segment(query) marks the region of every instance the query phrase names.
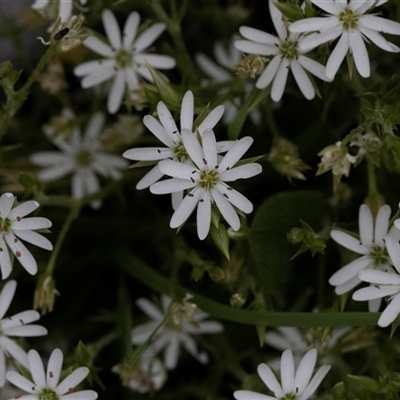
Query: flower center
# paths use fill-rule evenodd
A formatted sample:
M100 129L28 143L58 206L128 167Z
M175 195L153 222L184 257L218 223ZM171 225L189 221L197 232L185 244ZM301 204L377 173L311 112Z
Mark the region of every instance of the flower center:
M200 174L200 179L199 183L201 187L207 189L205 190L209 190L213 188L219 181L219 175L217 171L215 170L212 170L208 171L202 171Z
M286 41L280 44L280 53L286 58L290 60L298 58L297 42Z
M299 397L295 394L292 393L288 394L287 394L282 398L279 400L297 400L298 398Z
M179 142L175 148L174 150L174 154L178 161L182 162L188 158L188 155L183 143L184 142Z
M117 63L121 69L127 68L128 67L132 65L133 57L133 56L132 52L122 49L118 51L115 57Z
M342 23L345 30L355 29L357 27L359 16L355 13L350 8L346 8L344 11L339 14L339 19Z
M8 218L4 218L4 219L0 217L0 233L7 233L9 230L11 223L11 222Z
M76 161L79 166L88 166L92 164L92 155L90 151L86 150L81 150L76 156Z
M386 248L382 248L378 246L374 246L371 250L370 252L370 256L376 266L377 266L390 263L390 259L387 251Z
M46 388L39 393L39 395L38 399L41 400L60 400L58 395L52 389Z

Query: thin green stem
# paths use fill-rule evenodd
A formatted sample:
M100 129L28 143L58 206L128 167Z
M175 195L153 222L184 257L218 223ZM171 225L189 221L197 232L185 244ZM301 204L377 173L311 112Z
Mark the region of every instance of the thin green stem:
M371 160L367 159L368 177L368 196L371 197L377 196L379 194L377 186L376 173L375 167Z
M79 214L81 206L81 203L76 201L71 208L69 213L59 234L56 243L52 252L48 263L46 269L45 273L50 276L52 276L55 268L57 258L63 243L73 221Z
M12 98L8 97L7 101L0 116L0 139L3 137L12 119L17 112L22 106L28 97L31 86L36 81L38 76L46 65L50 59L55 53L55 51L57 44L50 46L44 54L28 79L24 85L17 91L13 94Z
M273 138L277 139L276 138L280 137L279 131L276 124L274 116L272 111L270 102L267 102L266 107L265 106L266 111L267 123L269 127L273 137Z

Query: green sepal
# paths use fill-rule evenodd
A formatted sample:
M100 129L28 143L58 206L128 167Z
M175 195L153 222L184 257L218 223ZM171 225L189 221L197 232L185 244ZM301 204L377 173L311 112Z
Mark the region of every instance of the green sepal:
M41 186L39 182L34 178L30 175L23 172L20 172L19 179L19 183L23 185L25 189L24 191L24 195L25 197L29 197L33 196L39 192L41 191Z
M280 12L291 21L296 21L300 20L304 18L303 14L303 10L298 6L297 5L285 2L286 3L284 3L276 1L273 3Z
M148 63L146 61L146 65L150 72L152 76L154 83L163 102L164 102L168 109L173 110L180 110L180 105L179 96L168 81L156 70Z
M229 247L229 239L226 228L223 224L219 223L218 226L211 224L210 229L210 234L213 241L217 247L228 260L230 260Z
M334 400L342 400L345 398L345 394L346 390L345 389L344 382L339 382L333 387L331 393L333 397Z
M142 167L146 167L155 165L160 161L140 161L136 163L129 166L128 169L138 168Z
M367 390L375 393L379 393L380 392L382 388L380 383L371 377L359 375L348 375L349 378L356 383L362 387Z
M237 162L234 166L234 167L238 167L244 165L257 162L259 160L266 156L264 155L260 155L262 156L250 157L252 158L243 159Z
M12 96L15 92L13 87L18 80L21 74L22 70L16 71L9 60L0 63L0 85L3 89L8 98L9 97Z

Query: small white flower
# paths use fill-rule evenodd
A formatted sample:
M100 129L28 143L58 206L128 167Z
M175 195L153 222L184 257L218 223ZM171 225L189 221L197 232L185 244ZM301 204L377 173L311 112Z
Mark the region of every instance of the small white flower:
M317 358L317 350L313 349L307 352L302 359L296 372L293 357L291 349L287 349L282 353L281 362L281 382L279 382L269 366L265 364L260 364L257 369L260 377L268 388L274 393L274 396L269 396L246 390L239 390L234 392L234 397L238 400L305 400L310 398L316 390L330 369L330 365L325 365L319 368L313 376L313 374Z
M58 10L58 16L63 24L67 23L72 15L73 6L74 0L35 0L31 7L39 12L47 14L52 15L52 19L56 19L54 11ZM82 5L86 4L87 0L79 0L80 4ZM48 8L52 10L44 10Z
M152 184L150 191L155 194L165 194L187 189L191 189L176 209L170 222L170 228L177 228L184 224L197 205L197 230L200 240L205 239L209 232L211 221L211 207L215 203L224 218L235 231L239 230L241 224L236 209L246 213L251 213L253 209L252 203L244 196L225 183L241 179L249 178L261 173L262 167L256 163L252 163L235 167L235 165L249 148L254 140L250 136L237 140L220 162L217 156L217 145L214 133L211 129L206 130L203 135L201 145L194 134L185 128L181 133L184 146L194 165L189 165L170 160L161 161L159 165L160 171L173 178Z
M103 25L110 45L102 41L95 36L91 36L82 43L96 53L106 58L105 59L90 61L79 65L73 70L76 76L83 77L81 84L83 88L90 88L113 78L112 86L108 96L107 108L110 113L116 113L120 107L125 90L126 85L131 93L139 87L139 77L144 78L148 81L153 82L151 74L147 67L146 62L156 69L172 69L175 65L175 61L171 56L152 54L147 50L165 29L165 23L156 23L145 30L140 36L136 37L140 21L140 15L136 12L131 12L126 21L122 35L116 18L110 10L106 9L102 14Z
M390 215L391 211L390 206L386 205L381 206L379 210L374 223L372 214L368 206L364 204L359 208L359 239L347 233L337 229L331 230L331 237L339 244L350 250L362 255L362 256L349 263L333 274L329 280L330 285L335 286L335 293L340 295L348 292L358 285L361 281L359 274L363 269L376 269L381 270L394 271L391 266L392 262L391 258L387 251L385 238L388 233ZM369 301L369 311L378 311L381 301L378 299ZM393 233L396 228L392 228L389 234Z
M92 390L87 390L75 392L73 389L84 380L89 373L89 369L85 367L80 367L76 369L63 380L59 383L63 362L63 355L62 351L55 348L50 356L46 371L37 350L29 350L28 357L29 371L32 377L32 382L22 375L14 371L7 372L7 380L24 391L31 394L16 397L21 400L95 400L98 396L96 392Z
M213 61L202 53L196 54L196 59L197 63L204 73L210 77L213 82L230 84L228 83L232 81L235 70L234 66L241 60L241 53L235 48L233 40L227 50L221 42L217 42L214 46L214 55L218 64ZM238 97L222 102L225 107L225 112L223 118L224 125L229 125L234 119L240 109L241 103L241 99ZM261 114L259 109L252 109L249 114L250 120L256 125L261 121ZM224 87L218 91L218 95L228 95L231 89L230 86ZM243 82L245 92L247 93L251 91L253 86L250 82L246 83ZM209 85L209 80L205 80L204 85L205 86Z
M178 162L187 162L189 157L182 141L181 130L186 129L192 132L194 131L193 123L194 117L194 97L192 91L187 91L182 100L180 119L181 132L177 127L172 115L163 102L159 102L157 106L158 120L149 114L143 118L143 123L166 147L139 148L129 149L123 153L123 157L131 160L142 161L158 161L167 159L171 159ZM205 130L214 128L224 113L224 106L218 106L210 112L200 125L196 128L196 132L202 136ZM138 183L136 187L139 190L147 188L165 175L160 170L157 163ZM172 203L174 211L183 199L183 191L179 191L172 194ZM226 152L233 145L233 141L217 142L218 152Z
M10 336L19 337L33 337L42 336L47 334L47 329L39 325L32 324L30 323L40 319L40 314L34 310L27 310L14 315L4 318L7 311L13 299L17 285L17 281L10 280L3 288L0 294L0 388L4 387L6 380L6 357L10 356L25 368L29 368L27 353L13 340L9 338Z
M334 78L344 58L348 52L353 56L356 67L361 76L366 78L370 76L370 64L367 49L364 42L369 40L382 49L391 52L399 52L400 48L386 40L380 33L400 35L400 24L374 15L364 14L372 8L385 4L389 0L352 0L348 2L344 0L339 1L333 0L309 0L314 4L321 8L324 12L328 13L328 17L307 18L290 24L289 30L295 34L314 32L301 40L298 47L303 51L308 51L324 43L331 42L340 37L340 38L329 58L326 67L326 73L329 79Z
M128 164L121 156L104 152L101 147L100 137L100 133L104 124L104 115L101 113L95 113L88 122L83 139L79 127L74 127L68 138L64 139L59 137L49 137L53 144L59 148L62 152L52 151L44 151L35 153L31 155L30 160L33 164L45 168L38 173L39 179L44 182L54 181L72 173L72 196L76 199L81 199L88 195L96 193L100 188L100 184L96 174L117 180L121 178L122 174L121 170L126 168ZM93 208L98 208L101 204L101 200L94 200L90 203ZM46 130L48 134L54 131Z
M12 270L12 263L8 248L12 251L21 264L29 274L34 275L37 273L37 265L36 261L32 255L22 242L22 240L42 248L51 251L53 247L50 241L35 231L36 230L50 228L52 225L51 221L46 218L40 217L23 218L39 207L39 203L35 201L28 201L20 204L13 208L15 200L15 196L10 193L4 193L0 198L0 266L2 279L6 279L10 274Z
M386 327L394 321L400 312L400 247L398 239L388 234L385 239L387 249L396 271L388 270L373 270L369 269L360 271L359 277L362 281L370 283L370 286L365 288L360 289L353 293L353 299L357 301L375 301L387 297L390 301L381 315L378 321L378 325L381 327Z
M258 79L255 87L262 89L266 87L272 83L271 93L271 97L274 101L278 102L282 97L286 83L289 70L292 72L296 82L305 98L309 100L313 99L315 95L315 90L311 81L307 74L307 71L324 81L330 81L326 75L324 66L304 55L305 51L301 50L301 43L305 38L296 33L288 33L287 29L282 20L282 13L274 6L273 0L269 0L269 7L273 23L279 37L274 36L270 34L250 27L242 27L238 30L247 40L240 40L235 42L236 48L246 53L273 57Z
M133 391L141 393L147 393L151 391L156 391L161 389L165 382L167 377L166 371L162 362L157 358L151 358L141 356L137 364L133 367L126 363L115 365L112 369L112 371L118 374L122 381L123 386L127 387Z
M203 334L219 333L223 331L223 325L216 321L204 321L209 315L203 312L194 310L190 307L187 311L187 305L194 305L185 301L172 303L172 299L165 295L161 295L162 311L146 298L139 298L136 302L137 306L147 315L151 318L151 321L136 327L132 330L132 343L138 345L143 344L165 318L169 314L166 322L160 329L153 340L143 354L144 357L153 357L164 349L164 364L167 369L174 369L177 365L181 345L194 357L200 362L204 364L208 362L208 355L204 352L199 352L195 341L190 335ZM178 305L176 313L169 308ZM186 310L187 315L183 315L181 310ZM183 307L178 307L182 303Z

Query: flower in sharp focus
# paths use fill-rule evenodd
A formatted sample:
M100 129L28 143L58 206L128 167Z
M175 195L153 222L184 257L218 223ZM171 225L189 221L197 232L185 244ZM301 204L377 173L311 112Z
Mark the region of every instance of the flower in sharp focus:
M68 22L72 15L72 13L74 2L73 0L51 0L36 0L31 6L32 8L40 13L46 18L51 20L55 20L60 17L62 23L64 24ZM87 0L79 0L80 4L82 5L86 4Z
M392 323L400 313L400 247L398 239L389 234L385 237L386 247L396 270L390 269L380 270L366 269L359 272L359 277L362 281L370 283L370 286L365 288L360 289L353 293L353 299L357 301L379 301L383 298L388 298L386 309L382 313L377 323L381 327L386 327Z
M151 74L147 67L146 62L156 69L172 69L175 65L175 61L171 56L152 54L147 50L165 29L165 23L156 23L145 30L140 36L136 37L140 21L140 15L136 12L132 12L126 21L122 35L116 18L110 10L106 9L102 14L103 25L110 45L102 41L95 36L91 36L84 41L84 45L96 53L106 58L104 59L86 62L75 67L74 72L76 76L83 77L81 84L83 88L90 88L113 78L113 82L108 97L107 108L110 113L116 113L120 107L125 90L126 85L131 93L139 87L140 78L144 78L148 81L153 82Z
M53 247L50 241L35 231L38 230L50 228L52 224L47 218L37 217L23 218L39 207L39 203L35 201L27 201L14 207L15 197L12 193L4 193L0 198L0 266L2 279L6 279L10 274L12 270L12 263L8 248L12 251L21 264L29 274L34 275L37 273L37 265L36 261L32 255L22 242L22 240L42 248L51 251Z
M11 280L5 284L0 294L0 388L4 387L6 380L6 357L10 356L25 368L29 368L27 353L13 340L9 336L20 337L32 337L47 335L47 329L39 325L29 323L39 320L40 314L34 310L27 310L19 313L12 316L4 317L13 299L17 285L17 281Z
M249 148L254 140L249 136L236 141L220 162L217 156L217 145L214 133L211 129L204 131L201 145L194 134L186 129L181 132L184 146L192 161L192 165L185 164L170 160L160 161L159 166L162 173L173 178L152 184L150 191L155 194L162 194L171 193L182 190L191 189L176 209L170 222L170 228L177 228L184 224L197 205L197 232L200 240L205 239L209 232L211 221L211 207L215 203L222 215L234 231L239 230L241 224L236 209L248 214L252 212L253 206L249 200L225 183L241 179L250 178L262 172L261 164L251 163L235 167L235 165Z
M281 362L281 382L279 382L269 366L261 363L258 367L258 374L265 384L274 394L274 396L270 396L246 390L239 390L234 392L234 397L238 400L305 400L310 398L316 390L330 369L330 365L325 365L319 368L315 374L313 374L317 358L317 350L313 349L307 352L302 359L296 371L293 358L292 349L287 349L282 353Z
M195 130L193 126L194 112L194 97L192 91L187 91L182 100L180 119L180 126L181 130L178 129L170 112L163 102L159 102L157 106L158 120L149 114L143 118L143 123L166 147L139 148L129 149L123 153L123 157L131 160L142 161L158 161L169 159L179 162L188 163L189 157L182 140L181 131L185 129L193 132L193 137L195 132L202 136L205 130L214 128L223 115L224 110L224 106L219 106L212 110L208 115ZM144 189L149 187L163 177L164 173L159 168L158 162L138 183L136 187L139 190ZM183 199L183 191L181 190L176 192L172 193L172 203L174 211ZM226 152L233 145L234 141L223 141L217 143L217 152Z
M219 333L223 331L223 325L216 321L204 321L209 315L200 311L199 312L196 305L185 300L173 302L171 298L163 294L161 297L162 311L146 298L139 298L136 302L137 306L147 315L151 318L151 321L136 327L132 330L132 341L134 345L139 345L145 342L163 320L167 319L155 336L147 349L143 353L142 357L153 357L164 349L164 364L167 369L174 369L177 365L181 345L194 357L200 362L204 364L208 362L208 355L204 352L199 352L195 340L190 336L193 335Z
M80 367L75 370L59 383L63 362L63 355L62 351L55 348L50 356L46 371L37 350L29 350L28 357L29 371L32 377L32 382L20 374L14 371L9 371L6 376L8 381L19 388L30 394L16 397L21 400L70 400L74 399L85 400L95 400L98 396L96 392L92 390L87 390L75 392L74 388L84 380L89 373L89 369L85 367Z
M308 51L324 43L331 42L340 37L340 38L329 58L326 67L326 73L329 78L333 79L347 53L352 54L357 69L361 76L366 78L370 76L370 64L367 49L364 41L370 41L382 49L391 52L399 52L400 48L386 40L380 33L400 35L400 24L396 22L373 15L364 14L371 9L385 4L388 0L365 0L353 1L317 0L309 0L329 15L325 17L307 18L290 24L289 30L295 34L314 32L304 37L299 43L299 47L303 52Z
M278 102L282 97L286 83L289 70L292 72L296 82L305 98L309 100L313 99L315 95L315 91L312 82L306 72L308 72L325 81L330 81L325 74L325 67L321 64L305 56L300 46L304 38L296 33L288 33L287 29L282 19L282 13L274 6L273 0L269 0L269 6L272 20L278 35L277 37L265 32L249 27L244 26L239 29L240 33L248 40L240 40L235 42L236 48L248 54L273 57L258 79L255 87L262 89L266 87L272 83L271 93L271 97L274 101Z
M395 272L391 266L392 260L388 253L385 238L388 233L391 210L387 204L380 207L374 222L371 211L367 205L363 204L359 210L359 239L345 232L335 228L331 232L331 236L337 243L350 250L362 256L346 265L333 274L329 280L330 285L335 286L335 293L340 295L348 292L358 285L361 281L359 274L361 270L372 269ZM378 311L381 303L380 297L369 301L369 311ZM389 234L394 233L395 227L390 230Z
M116 365L112 369L112 371L120 376L123 386L127 387L133 391L141 393L148 393L148 392L160 390L166 381L167 376L165 368L162 362L157 358L152 358L142 356L134 367L131 366L126 362Z
M96 193L100 188L100 184L96 174L117 180L121 178L122 174L121 170L126 168L129 164L120 156L102 151L100 139L100 133L104 124L104 115L101 113L96 113L91 117L82 138L79 128L75 126L67 139L63 139L58 135L50 139L54 145L59 148L62 152L52 151L43 151L32 154L30 160L32 164L45 168L38 172L39 179L44 182L54 181L72 173L72 196L76 199L81 199L89 195ZM101 206L101 200L94 200L90 203L93 208L97 208ZM48 129L47 133L54 132Z

